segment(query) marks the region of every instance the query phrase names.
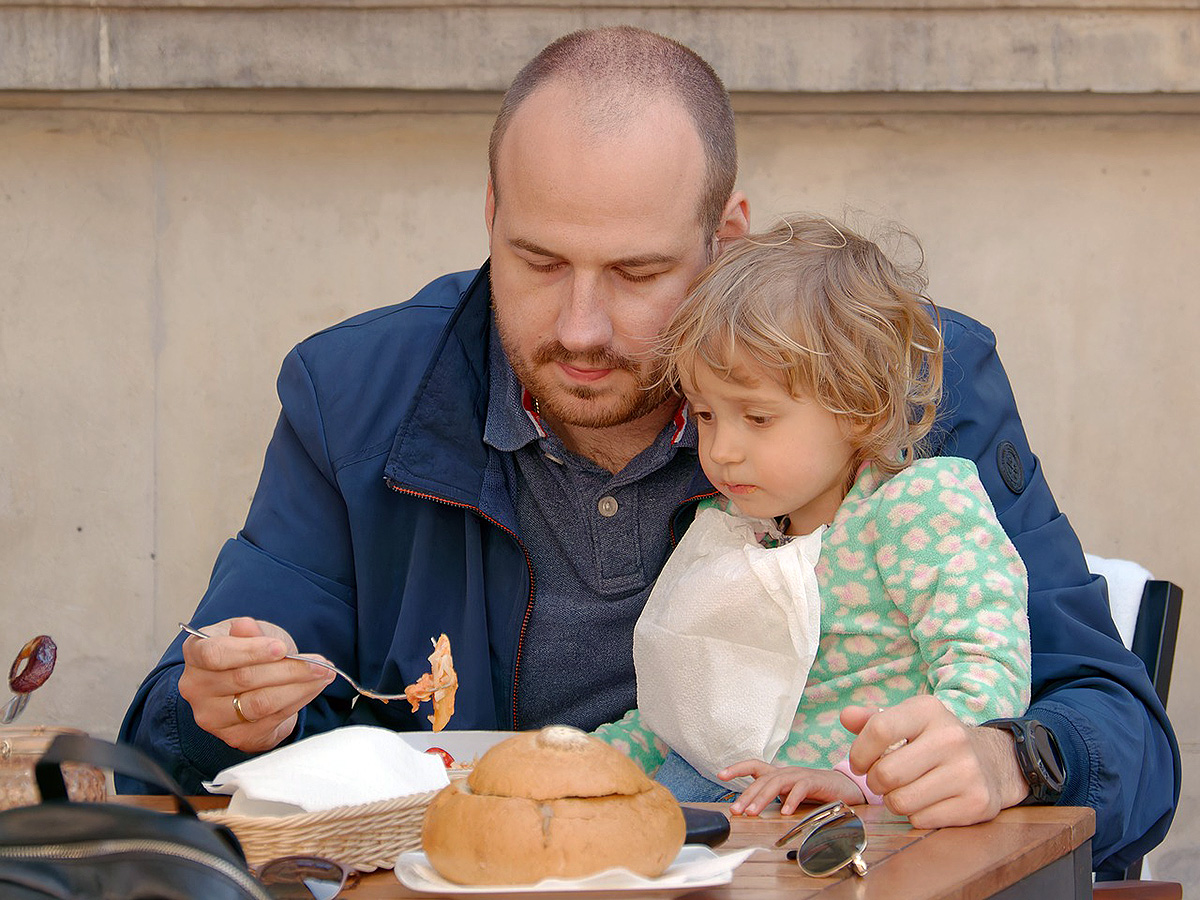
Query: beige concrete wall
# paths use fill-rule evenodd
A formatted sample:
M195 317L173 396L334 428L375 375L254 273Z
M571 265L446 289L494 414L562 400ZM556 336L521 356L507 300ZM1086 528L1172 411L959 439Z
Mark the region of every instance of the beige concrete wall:
M394 3L390 15L419 15L426 42L475 39L491 25L498 60L460 79L448 54L427 53L434 93L409 70L366 76L331 50L294 65L278 83L230 65L245 46L200 53L193 33L185 67L130 48L139 30L122 25L123 44L102 9L87 13L104 40L83 32L78 7L0 4L0 655L42 631L59 640L61 668L30 705L25 721L68 723L111 736L138 681L203 591L216 550L241 525L277 409L273 379L284 352L307 334L357 311L402 299L439 272L477 266L486 251L481 215L485 144L498 88L541 42L587 19L633 19L690 40L706 52L736 91L744 187L760 225L775 213L799 208L903 222L924 241L934 299L973 314L996 329L1027 427L1058 498L1091 552L1134 558L1200 596L1194 511L1200 507L1200 399L1192 350L1200 328L1200 111L1194 3L1161 4L1142 18L1114 4L934 4L916 20L851 2L815 23L809 3L782 4L804 24L772 8L737 25L716 3L632 13L591 10L433 9ZM1185 650L1200 632L1200 621L1185 610L1170 708L1186 755L1185 799L1171 837L1155 859L1158 875L1199 884L1200 704L1190 690L1200 666ZM925 63L855 68L844 60L893 39L900 29ZM206 65L207 90L162 90L165 81ZM970 67L937 47L962 47L974 32L982 49ZM827 25L824 43L807 38L799 61L785 38ZM1004 63L1016 40L1040 76ZM1116 34L1133 37L1141 57L1111 56ZM160 30L172 10L130 3L120 17L145 9ZM354 4L328 5L323 13L345 26ZM1008 17L1004 42L993 37L996 17ZM974 9L976 33L957 20ZM237 71L245 89L227 90Z

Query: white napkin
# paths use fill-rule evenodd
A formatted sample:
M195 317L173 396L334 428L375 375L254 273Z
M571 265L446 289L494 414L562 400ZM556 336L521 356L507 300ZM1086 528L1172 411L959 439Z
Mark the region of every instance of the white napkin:
M622 868L615 868L580 879L547 879L532 885L461 885L448 881L435 871L422 851L402 852L393 868L397 879L410 890L446 894L501 893L507 892L530 893L538 892L691 889L730 883L734 870L759 847L718 854L705 845L684 845L677 857L662 875L655 878L647 878Z
M705 776L715 781L718 770L744 759L772 760L789 734L820 638L820 599L815 571L824 528L775 548L763 548L755 533L769 528L769 523L709 507L701 510L662 570L635 628L633 649L637 680L637 695L643 723ZM753 779L737 778L730 785L744 788Z
M1136 562L1115 558L1105 558L1090 554L1084 554L1090 572L1104 577L1107 581L1110 611L1123 643L1127 648L1131 647L1142 597L1146 582L1154 578L1151 572Z
M419 751L408 745L400 735L382 727L354 725L306 738L223 770L203 786L211 792L233 795L228 809L230 813L248 815L282 815L323 810L341 806L364 804L439 789L449 783L442 758Z

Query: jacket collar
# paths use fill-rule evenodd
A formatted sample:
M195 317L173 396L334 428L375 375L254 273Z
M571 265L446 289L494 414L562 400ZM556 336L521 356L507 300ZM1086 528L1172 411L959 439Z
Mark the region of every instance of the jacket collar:
M492 328L489 264L485 262L464 292L437 342L413 404L398 428L383 474L394 487L485 510L492 505L485 493L490 448L484 442L489 393L489 350ZM716 493L698 465L690 493L692 499ZM679 418L675 440L681 438L686 419Z
M478 508L481 503L489 452L483 441L488 399L488 354L491 314L489 265L485 262L462 295L435 344L413 404L399 426L384 468L385 477L395 487Z

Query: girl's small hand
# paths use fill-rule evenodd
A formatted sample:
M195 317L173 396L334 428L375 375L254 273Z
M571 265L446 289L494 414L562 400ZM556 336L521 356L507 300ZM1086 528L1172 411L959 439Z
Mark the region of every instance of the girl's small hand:
M800 804L807 801L822 803L840 800L850 805L862 804L866 801L861 790L844 774L831 770L772 765L758 760L746 760L727 767L717 774L724 782L746 774L756 779L731 805L731 812L735 814L757 815L778 796L782 800L781 813L785 815L793 813Z

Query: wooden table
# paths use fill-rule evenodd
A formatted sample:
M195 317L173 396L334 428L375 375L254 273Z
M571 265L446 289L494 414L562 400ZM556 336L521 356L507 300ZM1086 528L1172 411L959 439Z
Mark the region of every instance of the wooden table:
M1091 897L1091 838L1094 832L1094 811L1078 807L1021 807L1003 811L993 822L967 827L920 831L881 807L857 807L868 831L868 846L864 855L870 871L863 879L844 872L824 880L808 877L771 845L795 817L780 817L777 806L757 818L733 817L730 839L719 849L762 848L735 871L732 884L686 892L611 892L603 896L620 900L666 900L686 894L690 900L980 900L991 896L1005 900L1086 900ZM411 892L398 882L391 870L382 870L362 877L358 885L344 895L347 900L377 900L434 896ZM508 894L467 894L467 900L486 897L533 900L593 900L602 894ZM121 797L120 801L162 809L172 808L164 797ZM197 808L222 807L228 798L194 798ZM694 804L725 810L726 804Z

